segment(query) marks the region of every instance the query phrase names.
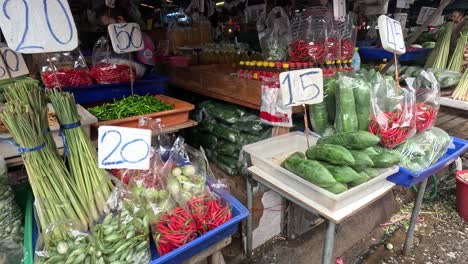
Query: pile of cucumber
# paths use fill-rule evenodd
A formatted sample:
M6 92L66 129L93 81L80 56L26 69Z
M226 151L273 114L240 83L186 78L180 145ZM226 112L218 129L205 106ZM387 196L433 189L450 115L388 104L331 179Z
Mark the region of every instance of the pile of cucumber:
M381 174L376 168L387 168L399 163L401 157L396 153L389 153L384 151L378 145L380 138L366 131L356 131L339 133L318 140L317 145L312 146L304 153L300 152L296 152L292 154L282 163L282 167L293 173L322 188L333 193L338 194L366 182Z

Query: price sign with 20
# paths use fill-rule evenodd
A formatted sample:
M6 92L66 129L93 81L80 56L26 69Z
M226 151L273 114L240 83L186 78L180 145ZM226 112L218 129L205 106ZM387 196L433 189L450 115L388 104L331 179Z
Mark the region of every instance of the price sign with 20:
M323 77L322 70L318 68L313 68L311 69L299 70L280 73L280 86L282 97L282 101L285 107L307 104L315 104L323 101Z
M0 80L9 79L8 71L9 70L12 78L25 75L29 73L28 69L23 58L21 54L15 52L7 47L1 47L0 52L2 53L6 63L6 66L1 59L0 62Z
M142 34L139 25L136 23L119 23L113 24L108 25L108 30L114 51L119 54L132 52L141 50L144 48Z
M26 53L37 53L52 52L69 51L75 49L78 44L77 31L67 0L41 0L30 1L22 0L0 0L0 26L9 47L17 52Z
M149 164L151 153L151 131L152 130L111 126L100 126L98 130L98 157L99 167L108 169L112 168L119 169L136 169L145 170L149 169Z

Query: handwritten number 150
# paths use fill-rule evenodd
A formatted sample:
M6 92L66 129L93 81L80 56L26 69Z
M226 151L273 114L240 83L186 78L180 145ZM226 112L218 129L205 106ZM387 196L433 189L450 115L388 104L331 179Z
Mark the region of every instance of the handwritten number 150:
M56 34L52 27L52 21L49 10L50 6L49 0L43 0L42 2L44 14L48 30L51 36L57 43L62 44L66 44L70 42L73 38L73 29L72 20L70 17L64 4L61 0L54 0L60 7L63 12L57 12L53 15L63 14L67 22L66 24L66 28L68 32L68 36L60 36ZM20 0L23 4L24 8L24 16L20 16L19 14L14 14L20 17L24 17L24 28L22 29L22 33L21 38L18 45L15 49L15 51L20 51L26 49L44 49L44 47L34 43L30 43L26 40L30 31L30 25L29 21L30 17L30 8L26 0ZM10 12L9 14L8 7L11 0L4 0L2 7L2 13L7 19L11 20ZM63 26L59 25L61 27Z

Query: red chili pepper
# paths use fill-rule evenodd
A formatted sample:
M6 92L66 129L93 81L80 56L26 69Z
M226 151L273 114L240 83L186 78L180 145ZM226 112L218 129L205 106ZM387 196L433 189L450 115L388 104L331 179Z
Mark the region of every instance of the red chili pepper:
M354 45L351 39L350 38L346 38L341 40L341 59L344 60L352 59L354 50Z
M126 82L130 81L130 69L129 65L121 64L110 64L105 63L93 66L90 71L90 75L95 79L97 83L102 84L106 84Z
M92 80L88 74L88 71L85 69L60 69L55 71L55 74L51 71L42 72L42 79L46 88L67 87L71 87L92 85L93 84Z

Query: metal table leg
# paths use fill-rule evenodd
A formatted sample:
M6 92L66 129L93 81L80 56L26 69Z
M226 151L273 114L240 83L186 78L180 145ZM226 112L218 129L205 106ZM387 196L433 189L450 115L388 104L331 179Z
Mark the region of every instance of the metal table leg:
M335 234L336 224L328 219L328 225L325 236L322 259L322 264L331 264L332 262L333 251Z
M408 255L412 244L412 241L415 227L419 213L420 209L423 199L428 179L427 177L421 184L418 191L416 200L415 201L411 217L411 219L407 233L406 239L405 241L403 253L404 255Z
M249 212L248 218L247 221L247 230L246 245L247 257L250 257L252 253L252 243L253 223L252 215L253 197L253 192L252 179L248 176L246 180L247 190L247 205Z

